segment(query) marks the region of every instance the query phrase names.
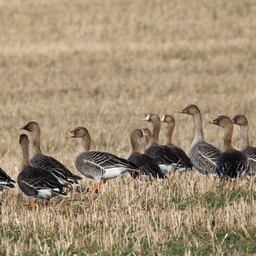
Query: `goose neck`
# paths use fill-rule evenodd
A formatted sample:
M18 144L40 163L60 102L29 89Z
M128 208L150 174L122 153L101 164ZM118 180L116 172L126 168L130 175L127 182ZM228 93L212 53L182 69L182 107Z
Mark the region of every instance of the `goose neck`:
M82 143L83 151L85 151L86 152L90 150L91 142L91 137L89 136L85 137L82 138Z
M22 167L25 167L30 166L29 156L29 152L28 145L22 145L23 156L22 159Z
M229 126L224 128L224 150L226 151L233 150L236 148L233 145L232 141L233 129L233 125L231 125Z
M172 124L168 124L167 127L166 135L167 141L166 145L167 144L168 145L172 145L172 138L174 127L176 125Z
M240 134L239 149L240 150L242 151L246 149L250 146L249 137L249 127L247 126L240 126Z
M198 113L193 116L194 124L194 138L192 144L193 145L200 141L204 141L204 135L202 125L202 120L201 115L202 114Z
M159 136L161 125L161 121L159 120L155 121L153 123L153 131L152 140L152 144L158 144L159 142Z
M32 132L32 138L30 150L30 158L32 158L36 155L37 155L41 154L40 143L40 132Z
M134 153L138 152L136 153L140 153L140 145L137 137L135 136L131 136L131 142L132 148L132 152Z

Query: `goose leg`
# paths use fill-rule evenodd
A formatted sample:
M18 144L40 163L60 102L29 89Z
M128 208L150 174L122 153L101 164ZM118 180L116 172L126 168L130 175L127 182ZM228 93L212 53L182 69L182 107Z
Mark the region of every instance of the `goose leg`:
M98 193L99 189L99 183L97 182L94 187L93 189L93 193Z
M34 211L35 209L35 204L34 200L30 199L29 202L29 206L28 207L30 211Z
M50 199L51 198L47 199L45 207L47 208L45 209L49 209L50 205Z
M102 192L105 191L106 187L106 180L103 180L103 183L101 185L101 190Z

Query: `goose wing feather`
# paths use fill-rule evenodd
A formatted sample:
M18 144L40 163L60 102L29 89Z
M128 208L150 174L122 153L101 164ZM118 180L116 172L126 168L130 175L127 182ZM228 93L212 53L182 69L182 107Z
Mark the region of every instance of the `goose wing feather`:
M171 164L179 162L179 159L175 152L168 147L169 146L159 145L151 145L145 152L145 154L150 156L154 158L158 165L159 164Z
M0 191L1 191L6 188L13 188L15 187L13 183L15 183L15 181L9 177L1 167L0 170Z
M250 169L248 173L248 175L256 175L256 147L250 147L243 151L243 152L247 157L249 161L250 165Z
M49 171L58 178L59 178L65 181L72 183L74 182L77 183L77 180L82 179L81 177L73 174L67 169L64 165L54 158L46 155L38 155L31 159L31 165L34 167L45 169Z
M236 177L242 178L246 175L249 170L249 162L247 157L241 152L236 150L237 151L228 152L224 152L219 158L217 162L217 173L221 179L232 178L238 178Z
M0 170L0 181L7 181L5 182L15 183L15 182L10 176L9 177L1 167Z
M21 189L22 189L24 193L30 196L34 196L38 194L39 191L45 189L49 189L53 191L54 193L59 194L66 195L66 194L63 190L64 185L62 185L54 175L50 172L44 169L32 167L28 166L30 167L27 167L19 173L18 178L18 183Z
M194 167L200 172L204 174L215 173L216 173L216 164L218 159L222 152L221 150L205 142L201 142L196 144L190 149L190 159Z
M151 176L154 178L161 178L161 179L165 178L164 174L162 173L160 168L153 158L145 154L134 153L129 156L128 161L129 161L133 163L139 168L140 172L138 173L134 173L133 177L135 178L136 177L139 175L146 175Z
M184 164L185 167L189 169L192 169L193 166L190 159L183 149L179 147L172 145L168 145L168 147L170 147L177 156L178 156L179 160L180 163Z
M127 170L134 171L138 171L138 167L132 163L127 160L123 158L118 157L110 153L106 152L93 151L89 151L81 154L76 158L75 163L78 170L86 176L92 178L99 177L105 174L107 169L118 168L126 168Z

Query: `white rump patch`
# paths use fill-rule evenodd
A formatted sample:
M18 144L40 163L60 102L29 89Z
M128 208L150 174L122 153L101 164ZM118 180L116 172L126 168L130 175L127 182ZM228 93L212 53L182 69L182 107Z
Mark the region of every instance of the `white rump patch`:
M121 174L127 170L127 168L120 168L117 167L115 168L106 169L106 171L104 175L101 177L104 179L111 179L121 175L123 175Z
M52 189L41 189L37 191L39 192L38 193L37 197L41 198L45 198L46 199L51 198L53 194Z

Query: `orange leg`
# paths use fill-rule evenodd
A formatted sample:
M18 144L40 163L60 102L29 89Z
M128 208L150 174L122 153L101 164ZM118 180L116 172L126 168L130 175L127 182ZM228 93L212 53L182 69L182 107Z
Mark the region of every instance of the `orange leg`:
M33 200L29 200L29 207L28 207L30 211L34 211L35 209L35 202Z
M99 187L99 183L96 183L93 189L94 194L95 193L98 193Z
M101 184L101 191L103 192L106 188L106 183L105 182Z
M45 209L49 209L50 205L50 199L47 199L45 207L47 208Z

